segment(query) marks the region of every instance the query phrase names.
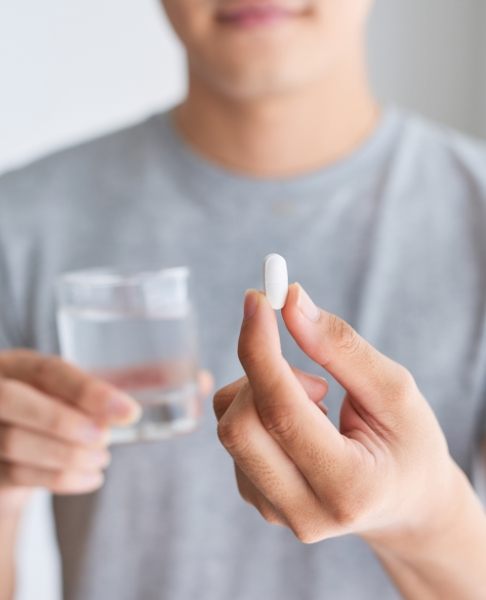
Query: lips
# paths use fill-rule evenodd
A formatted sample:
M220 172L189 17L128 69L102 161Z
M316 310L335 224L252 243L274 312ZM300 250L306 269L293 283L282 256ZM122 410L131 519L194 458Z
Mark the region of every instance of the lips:
M279 4L261 3L240 3L222 8L217 14L217 21L223 24L244 27L248 27L268 25L298 16L301 12L294 8L289 8Z

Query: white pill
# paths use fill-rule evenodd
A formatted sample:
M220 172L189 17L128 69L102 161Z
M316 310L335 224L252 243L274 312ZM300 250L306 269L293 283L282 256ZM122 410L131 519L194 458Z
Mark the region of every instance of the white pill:
M286 302L288 291L288 277L287 264L284 258L277 254L273 253L266 256L264 260L263 270L264 288L266 296L273 309L278 310L282 309Z

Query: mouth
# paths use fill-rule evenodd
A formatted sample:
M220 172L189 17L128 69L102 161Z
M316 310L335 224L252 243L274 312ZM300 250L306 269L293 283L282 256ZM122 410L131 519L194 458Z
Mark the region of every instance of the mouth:
M242 3L241 1L232 4L219 10L216 15L217 22L223 25L244 28L250 28L274 25L303 15L304 11L301 9L287 7L281 4L267 2L263 3L248 2Z

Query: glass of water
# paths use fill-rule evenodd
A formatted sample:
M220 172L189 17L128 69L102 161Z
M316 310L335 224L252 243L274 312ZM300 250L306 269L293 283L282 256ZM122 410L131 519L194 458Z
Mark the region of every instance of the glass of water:
M189 292L189 268L180 267L152 271L144 271L102 268L66 273L60 276L57 283L58 308L57 317L59 338L62 356L86 371L110 382L131 395L142 406L142 417L136 424L112 429L112 442L156 440L191 431L197 426L200 415L200 401L197 382L198 362L197 337L195 318Z

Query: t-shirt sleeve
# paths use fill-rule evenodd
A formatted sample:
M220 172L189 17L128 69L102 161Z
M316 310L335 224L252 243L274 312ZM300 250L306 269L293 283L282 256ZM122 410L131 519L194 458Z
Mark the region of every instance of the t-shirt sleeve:
M6 249L0 239L0 351L22 346L22 337L20 333L20 328L16 316L10 278L7 268L6 261Z
M482 502L484 507L486 508L486 410L483 410L480 436L475 451L472 469L472 483Z

